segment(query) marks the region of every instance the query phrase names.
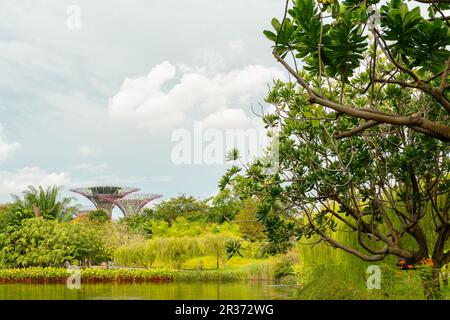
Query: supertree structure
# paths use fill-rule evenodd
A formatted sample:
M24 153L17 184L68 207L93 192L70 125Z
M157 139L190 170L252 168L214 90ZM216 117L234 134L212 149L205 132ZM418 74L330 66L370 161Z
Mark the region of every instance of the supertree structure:
M71 191L82 195L89 199L95 206L99 210L104 210L108 215L111 219L112 214L112 210L116 202L120 199L129 194L140 190L137 188L132 188L112 186L93 186L95 187L79 188L71 189Z
M130 194L116 201L116 205L118 206L125 216L131 216L139 213L145 205L154 200L158 198L162 197L162 195L156 194Z

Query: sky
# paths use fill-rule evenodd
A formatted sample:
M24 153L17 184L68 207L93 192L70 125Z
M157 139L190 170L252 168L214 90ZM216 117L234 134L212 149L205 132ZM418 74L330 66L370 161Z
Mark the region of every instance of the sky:
M218 181L230 164L217 160L224 156L218 151L228 145L226 133L237 129L262 131L261 120L255 108L265 108L264 97L272 80L285 75L272 56L269 42L261 32L270 28L270 19L283 15L284 1L268 0L128 0L67 1L55 0L1 0L0 8L0 202L10 201L10 194L18 194L29 185L64 186L64 195L76 196L69 188L103 184L139 187L143 192L163 194L162 200L182 194L205 198L217 192ZM85 199L77 197L82 205L88 205Z

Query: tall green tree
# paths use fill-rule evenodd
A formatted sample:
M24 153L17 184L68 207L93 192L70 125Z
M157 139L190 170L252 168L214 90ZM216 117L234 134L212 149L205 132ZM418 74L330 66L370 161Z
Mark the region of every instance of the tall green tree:
M147 217L157 220L165 220L170 224L175 221L177 217L182 217L189 221L207 221L210 207L206 201L198 199L192 196L187 196L183 194L179 196L171 198L155 205L154 208L148 209L145 211Z
M425 298L439 298L439 270L450 262L449 240L450 236L450 137L448 100L450 57L447 47L450 43L449 24L444 11L450 7L441 1L428 1L428 17L422 16L416 2L409 2L416 6L411 9L401 0L393 0L380 7L380 19L373 19L373 11L379 1L346 0L341 2L315 4L313 0L286 1L286 12L283 19L271 21L275 31L263 32L274 44L273 54L289 73L293 82L276 81L267 96L267 102L274 106L274 112L264 116L264 122L271 135L278 137L278 147L268 152L277 153L278 169L269 171L265 161L257 160L242 168L233 166L221 180L221 188L231 186L247 197L258 195L263 201L258 211L258 219L265 222L267 230L282 230L296 234L298 238L316 235L324 242L366 261L380 261L391 255L415 265L429 265L429 271L422 273ZM340 224L339 230L353 233L358 244L350 246L333 237Z
M318 126L313 120L298 121L294 118L286 117L286 113L300 116L311 111L315 115L321 111L319 107L310 105L303 93L295 89L292 83L277 82L270 93L268 101L285 106L265 118L267 126L279 128L279 144L278 149L279 169L269 174L265 169L266 163L258 160L243 168L234 168L226 173L229 185L241 191L244 197L258 196L262 201L257 213L258 219L266 223L265 230L271 234L286 235L295 234L298 238L315 234L332 246L341 249L366 261L380 261L391 255L407 260L412 264L420 264L431 258L433 267L428 278L423 278L427 297L435 296L439 289L439 270L450 261L450 145L405 127L393 129L389 126L381 125L375 129L341 140L336 139L337 123L329 120ZM333 237L339 222L344 232L354 232L358 245L351 247ZM424 98L420 103L435 103ZM280 238L272 237L275 242ZM410 99L404 93L403 98Z

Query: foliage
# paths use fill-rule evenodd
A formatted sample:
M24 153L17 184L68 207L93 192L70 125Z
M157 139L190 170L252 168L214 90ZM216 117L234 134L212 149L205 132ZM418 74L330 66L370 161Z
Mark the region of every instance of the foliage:
M259 203L256 199L250 198L243 202L242 207L237 215L236 214L235 222L239 227L239 231L243 238L252 241L261 241L265 240L266 236L263 231L264 231L264 224L257 219L257 211Z
M269 135L278 142L276 149L268 147L267 156L277 156L278 170L267 173L267 163L261 159L228 170L220 182L220 187L238 191L243 198L257 197L262 200L257 213L258 219L264 222L267 235L272 244L293 238L322 241L366 261L377 262L393 256L406 259L416 265L431 258L434 281L423 281L427 299L439 288L439 269L450 262L449 246L450 228L450 142L448 85L450 65L448 21L434 19L438 13L430 9L431 22L421 16L419 7L411 9L401 0L392 0L381 7L381 26L374 25L366 2L349 0L342 3L316 5L312 0L300 0L289 3L285 19L271 21L276 32L264 31L265 35L274 43L274 56L292 75L296 83L275 81L265 100L274 107L274 112L265 115L263 119ZM338 229L354 237L354 243L346 244L336 235ZM288 64L288 58L294 60L294 68ZM328 9L332 17L324 17ZM428 8L437 8L433 2ZM379 3L375 0L370 5Z
M108 248L105 241L106 237L105 230L97 226L83 223L61 223L54 220L45 220L41 218L24 219L19 226L10 226L4 233L0 234L0 265L11 267L50 266L62 266L66 261L71 263L78 264L87 262L94 263L99 263L108 260Z
M151 225L152 234L156 237L172 237L195 236L207 233L230 233L237 234L238 230L237 225L225 222L221 224L211 223L205 223L200 221L190 222L184 218L180 217L173 222L171 226L165 221L151 221L150 227Z
M216 256L216 265L218 266L220 262L223 264L226 258L226 252L225 247L227 242L235 238L230 234L204 234L200 236L163 237L155 237L150 240L130 242L117 248L114 253L114 262L119 265L123 266L146 267L150 267L154 265L167 266L178 269L182 268L183 264L190 259L197 257L212 255Z
M243 257L242 252L241 254L242 245L240 241L238 240L231 240L226 243L225 248L226 248L227 260L231 259L233 256L237 255L241 257Z
M40 185L39 187L29 186L27 190L23 191L22 196L13 195L14 200L13 209L14 213L20 216L30 217L35 215L35 210L38 210L41 216L45 219L55 219L61 221L65 221L70 220L78 208L75 206L71 205L73 198L64 197L60 199L60 194L61 188L54 186L44 190Z
M103 210L92 210L94 211L89 211L86 216L89 221L95 223L105 223L109 221L110 219L107 213Z
M153 233L152 224L153 214L153 210L146 208L139 214L123 217L119 222L125 225L131 230L148 238L150 238Z
M314 118L314 125L321 126L326 121L344 122L337 129L337 136L343 138L383 124L408 127L412 130L443 141L450 141L450 129L448 119L450 108L449 89L450 53L448 48L450 44L449 21L444 12L449 9L449 5L440 0L427 2L428 18L422 15L417 2L409 1L411 8L402 0L392 0L387 2L355 0L333 1L331 5L326 1L317 3L313 0L297 0L287 3L287 10L282 21L272 19L273 31L265 30L264 34L273 44L273 55L297 81L310 106L319 105L325 109L317 108L321 113L312 114L305 110L304 114L288 113L289 119ZM414 98L399 104L389 100L393 93L399 93L409 90L414 96L434 101L431 105L416 105ZM375 9L377 5L382 5L379 13ZM292 58L293 66L288 63Z
M179 217L182 217L189 221L205 220L209 207L206 201L199 200L191 196L187 196L183 194L178 197L171 198L167 200L157 204L154 208L150 209L145 209L146 213L151 219L158 220L163 220L169 223L169 225Z
M232 270L218 271L189 272L164 269L125 269L83 268L79 271L81 272L81 283L104 282L149 282L172 281L225 281L245 279L246 274L241 272ZM12 269L0 269L0 283L20 282L31 283L41 283L66 282L68 275L67 270L64 268L46 267L46 268L37 267L32 268Z
M183 194L177 197L171 198L156 205L152 208L144 208L142 216L134 218L137 221L151 220L166 221L170 225L178 218L183 218L190 222L215 223L221 223L233 220L240 207L241 203L240 199L235 196L228 190L223 190L214 197L210 199L201 200L191 196L187 196ZM123 218L131 224L135 221L131 218Z
M278 128L278 147L279 171L269 174L262 174L265 164L259 159L247 165L245 173L228 174L229 186L241 191L243 197L258 196L262 201L258 211L258 218L264 222L269 239L274 243L288 241L291 236L310 238L314 233L330 244L367 261L379 261L390 255L412 260L414 264L430 257L437 269L450 262L450 254L446 253L449 247L450 210L450 145L405 128L392 129L386 126L378 126L376 135L365 133L342 139L336 139L337 124L331 120L317 126L312 120L296 121L291 117L304 114L314 119L323 111L321 107L311 106L302 93L289 84L278 81L269 94L267 101L276 106L285 106L265 118L268 128ZM356 233L358 246L348 246L336 240L333 235L339 221L343 222L342 231ZM403 99L412 99L411 93L403 92L397 98L397 103ZM420 105L435 103L418 97Z
M223 189L225 190L220 190L216 196L212 198L210 212L208 221L212 222L221 223L234 220L236 215L242 207L242 202L235 193L234 195L230 189Z
M289 257L284 257L274 265L274 278L276 279L280 279L284 277L291 276L295 276L294 263Z
M17 210L13 204L5 204L0 206L0 233L4 233L9 226L15 226L20 225L21 221L25 219L31 218L34 216L33 212L24 210Z
M119 247L115 250L114 255L114 263L121 266L128 267L136 267L136 266L148 268L152 267L152 266L156 259L157 255L157 249L154 242L140 241L136 241Z

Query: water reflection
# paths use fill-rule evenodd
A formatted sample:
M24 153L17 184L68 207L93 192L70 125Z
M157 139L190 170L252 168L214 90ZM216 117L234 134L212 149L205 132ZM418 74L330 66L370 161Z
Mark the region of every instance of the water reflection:
M219 300L234 299L232 300L255 299L293 299L295 296L295 286L275 285L268 282L256 281L244 281L222 282L183 282L161 283L127 284L117 284L113 283L101 284L82 284L81 290L69 290L65 285L59 284L4 284L0 285L0 300L88 300L92 299L109 300L162 300L166 299L171 300L201 300L206 299Z

